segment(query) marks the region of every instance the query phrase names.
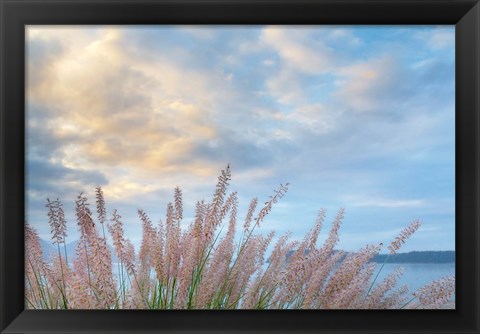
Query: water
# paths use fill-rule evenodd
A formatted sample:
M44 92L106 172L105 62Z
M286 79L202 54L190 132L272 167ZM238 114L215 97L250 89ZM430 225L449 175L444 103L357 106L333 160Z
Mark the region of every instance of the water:
M407 285L409 286L411 293L431 282L447 276L455 275L455 263L443 263L439 264L435 263L400 263L390 264L386 263L377 279L377 283L394 271L396 268L401 267L405 270L398 282L398 286ZM377 271L381 266L381 264L377 264Z
M378 277L376 283L381 282L385 277L394 272L396 268L401 267L404 269L404 273L399 279L397 285L399 287L403 285L409 285L409 291L412 293L418 289L431 282L447 276L455 275L455 263L394 263L392 264L386 263L383 268ZM113 267L114 275L118 279L118 263L114 263ZM377 267L373 276L374 278L381 265L381 264L377 262ZM154 271L152 271L152 275L155 275Z
M455 263L391 263L393 264L386 263L379 275L376 281L376 284L380 283L387 276L395 271L395 269L400 267L404 269L403 275L399 279L396 286L398 288L404 285L409 286L409 294L411 294L420 288L436 280L449 276L455 275ZM373 275L372 279L375 277L382 264L377 262L376 270ZM117 271L114 270L114 276L118 279L118 265L116 262L112 268L117 268ZM452 297L452 303L455 299L455 296ZM152 275L156 274L152 270ZM267 265L266 263L264 268L265 270Z

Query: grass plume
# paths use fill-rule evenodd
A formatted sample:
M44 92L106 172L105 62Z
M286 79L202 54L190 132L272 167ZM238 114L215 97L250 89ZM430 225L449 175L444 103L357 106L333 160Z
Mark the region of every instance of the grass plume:
M132 243L125 235L122 218L116 209L108 218L102 187L95 188L96 218L92 215L87 198L81 192L76 201L76 218L80 236L75 258L68 262L66 248L62 254L60 245L64 246L67 233L65 217L61 202L47 200L47 214L52 233L52 243L56 244L58 252L50 263L45 262L37 231L26 222L25 229L26 254L25 261L25 307L32 309L371 309L438 308L448 303L455 290L455 277L447 277L428 284L412 294L404 287L396 287L402 272L400 268L380 282L376 282L379 272L371 260L381 249L383 245L368 245L356 252L345 254L335 249L346 210L340 208L332 223L327 238L322 245L316 245L327 216L326 210L319 211L317 219L302 240L292 240L289 233L275 239L275 232L264 235L258 231L274 206L288 192L288 184L282 184L258 210L259 199L252 199L244 222L238 223L238 194L227 190L232 173L229 165L221 172L211 202L200 201L196 203L195 216L187 228L180 228L184 218L182 192L179 187L174 188L173 201L167 205L165 220L154 225L145 211L139 209L137 213L143 230L141 246L137 255ZM415 221L404 229L388 247L391 254L395 254L420 226L420 221ZM107 243L107 231L113 243L114 254L119 263L112 263L112 255ZM267 253L270 244L273 251Z

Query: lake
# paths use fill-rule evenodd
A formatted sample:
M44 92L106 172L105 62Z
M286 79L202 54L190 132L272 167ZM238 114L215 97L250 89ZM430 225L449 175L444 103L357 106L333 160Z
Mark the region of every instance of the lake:
M404 271L397 284L397 286L408 285L411 293L425 285L435 280L448 276L455 275L455 263L449 263L394 263L392 264L386 263L380 273L376 283L380 282L397 268L402 267ZM114 263L114 275L118 277L118 273L115 268L118 268L118 263ZM379 270L382 264L377 263L377 270ZM375 271L373 277L375 277L377 271Z
M399 263L389 264L387 263L383 268L377 280L378 283L389 274L393 272L396 268L401 267L405 270L397 285L399 286L404 285L408 285L411 292L413 292L434 280L437 280L443 277L448 276L455 275L455 263ZM381 264L377 264L377 271L381 266Z
M403 285L409 285L409 294L411 294L418 289L431 282L447 276L455 275L455 263L391 263L393 264L386 263L384 266L377 279L376 284L380 283L384 278L394 271L397 267L402 267L405 271L398 281L397 288ZM382 264L377 262L377 268L373 275L375 277ZM455 296L453 296L451 301L455 301ZM113 268L118 268L116 263ZM118 271L115 276L118 276Z

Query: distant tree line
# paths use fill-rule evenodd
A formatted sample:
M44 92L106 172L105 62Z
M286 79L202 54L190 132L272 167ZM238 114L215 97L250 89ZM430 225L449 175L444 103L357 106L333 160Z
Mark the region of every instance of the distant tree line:
M388 255L387 263L450 263L455 262L455 251L411 251L413 252L393 254L389 256L388 254L378 254L373 258L372 262L383 263Z
M412 252L392 254L378 254L374 256L370 262L384 263L387 256L389 256L386 262L389 263L455 263L455 251L412 251ZM287 261L294 252L291 251L286 255ZM343 257L339 258L342 260L351 252L346 252ZM309 250L305 250L304 252L305 256L309 254ZM333 254L335 254L339 251L335 250L334 249Z

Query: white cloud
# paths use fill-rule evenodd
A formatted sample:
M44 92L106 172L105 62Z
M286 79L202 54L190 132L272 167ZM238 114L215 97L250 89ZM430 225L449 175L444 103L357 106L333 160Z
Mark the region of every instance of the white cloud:
M295 70L308 74L318 74L326 72L330 68L333 54L321 41L309 38L309 34L312 30L297 27L293 28L289 27L270 26L263 29L261 38L266 44L278 52L285 65Z
M395 90L397 74L395 61L389 56L385 56L380 58L370 60L366 62L362 62L340 68L337 73L337 83L338 89L334 94L339 100L344 105L355 112L366 112L373 111L381 107L390 92Z
M270 59L265 59L263 62L264 65L267 66L274 66L276 64L274 60Z
M270 48L277 53L279 60L278 68L266 82L266 86L270 94L274 96L279 103L286 104L298 104L304 102L306 97L304 89L304 76L318 75L326 73L332 69L332 64L333 52L326 46L322 40L316 39L311 36L313 30L310 28L296 27L268 26L263 29L260 38L260 43L265 46Z
M298 107L292 112L286 115L286 120L290 122L296 122L306 129L317 135L326 134L336 129L338 120L341 116L341 111L330 109L322 104L318 103L316 104L309 104Z
M351 29L345 28L339 28L341 27L336 28L330 27L332 28L327 28L328 32L328 39L334 41L341 41L348 44L352 46L359 46L363 44L362 40L354 35L354 34Z
M298 73L289 68L283 68L276 74L272 75L272 77L266 81L266 87L270 95L275 97L278 102L282 104L288 105L292 105L302 103L306 99L305 91Z

